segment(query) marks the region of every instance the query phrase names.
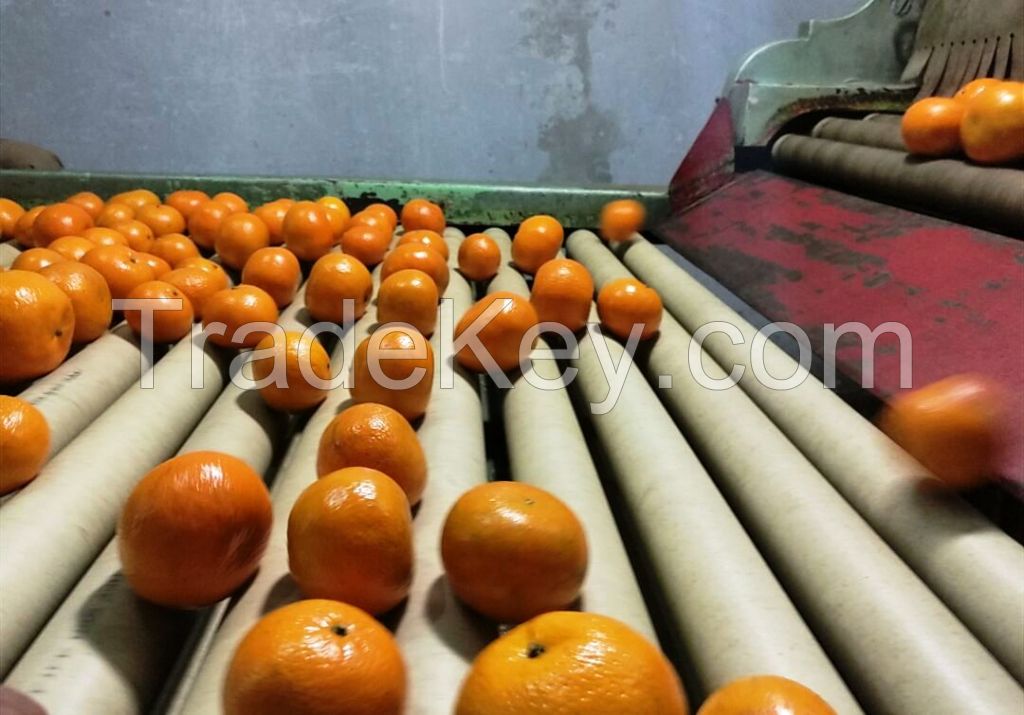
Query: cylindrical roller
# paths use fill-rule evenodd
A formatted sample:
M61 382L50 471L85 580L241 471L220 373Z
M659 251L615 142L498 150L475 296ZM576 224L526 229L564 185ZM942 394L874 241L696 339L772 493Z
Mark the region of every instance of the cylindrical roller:
M86 713L126 715L148 712L189 638L190 631L204 613L161 608L135 597L121 575L116 536L84 575L11 672L6 682L33 696L52 715L80 715ZM262 475L272 463L275 445L284 432L287 417L268 408L257 391L247 391L229 383L178 453L212 449L241 458Z
M890 122L868 121L857 120L838 117L827 117L819 122L812 131L812 136L817 138L868 146L891 149L898 151L906 151L899 124Z
M1016 713L1024 703L1024 691L914 573L910 570L740 388L711 389L698 383L688 359L692 337L670 316L664 316L659 335L645 356L645 369L652 383L671 375L672 387L658 392L682 426L782 582L870 712L898 715L911 712L957 715L964 712ZM569 237L572 255L589 267L603 266L601 273L624 277L632 276L593 233L581 231ZM726 373L710 357L702 356L703 373L719 384L728 384Z
M191 335L180 342L141 379L153 376L152 389L133 386L45 467L40 475L0 511L0 619L4 626L0 634L0 670L4 676L83 572L111 538L120 508L137 481L151 468L174 453L220 392L224 384L224 355L211 347L198 348L192 340L202 332L198 324ZM193 365L202 369L202 386L193 386Z
M827 699L841 713L857 713L861 710L732 511L638 369L624 360L624 351L618 343L588 332L580 342L580 356L571 363L580 370L573 386L589 404L593 424L627 508L633 518L657 578L701 692L690 694L697 699L741 676L768 673L782 675L806 684ZM602 365L601 355L626 373L610 380ZM610 385L621 380L616 399Z
M73 356L49 374L37 380L18 396L33 404L42 412L50 428L50 456L55 455L93 421L152 366L143 355L138 341L126 323L122 323Z
M870 113L864 117L864 121L884 123L899 125L902 121L902 115L894 113Z
M936 494L921 483L930 477L926 470L819 381L810 376L795 388L777 391L761 383L751 369L751 345L757 330L645 239L635 239L622 253L626 266L660 293L667 309L692 333L707 323L722 321L738 328L744 341L734 346L729 336L713 332L702 345L723 368L741 367L740 386L834 486L1018 679L1024 679L1024 635L1021 606L1024 601L1024 549L956 496ZM765 341L764 366L771 375L788 376L800 368L792 358L771 341Z
M14 261L20 254L21 250L14 241L0 242L0 267L6 269L10 267Z
M1016 235L1024 231L1024 198L1021 191L1024 174L1018 169L976 166L957 159L919 159L902 152L795 135L785 135L776 142L772 151L775 166L784 172L853 193L901 203L939 214L959 217L971 223Z

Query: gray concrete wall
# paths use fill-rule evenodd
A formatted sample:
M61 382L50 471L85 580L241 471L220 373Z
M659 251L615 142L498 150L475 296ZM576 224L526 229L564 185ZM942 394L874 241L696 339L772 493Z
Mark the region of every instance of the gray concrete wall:
M39 143L57 151L69 169L102 171L306 175L564 183L665 183L700 129L730 68L749 50L768 41L794 36L800 20L841 16L863 3L858 0L244 0L0 0L0 135Z

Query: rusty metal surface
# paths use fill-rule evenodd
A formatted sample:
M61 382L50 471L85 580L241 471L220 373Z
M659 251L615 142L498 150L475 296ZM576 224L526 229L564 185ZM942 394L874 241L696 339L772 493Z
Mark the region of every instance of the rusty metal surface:
M733 128L731 112L727 101L719 100L715 108L698 137L671 179L669 186L669 199L672 211L677 212L694 203L731 180L734 170L735 155L733 143Z
M825 323L861 322L872 329L891 320L905 324L913 337L913 386L921 386L953 373L979 371L1005 383L1011 404L1008 432L1014 440L1001 465L1004 476L1019 485L1024 484L1024 362L1021 357L1024 332L1024 243L1004 237L765 172L751 172L736 179L684 213L675 216L657 230L676 249L770 319L796 323L806 331L816 352L822 351ZM888 333L875 342L874 392L884 399L900 389L900 359L898 338ZM838 341L837 369L856 380L861 376L862 344L852 335Z

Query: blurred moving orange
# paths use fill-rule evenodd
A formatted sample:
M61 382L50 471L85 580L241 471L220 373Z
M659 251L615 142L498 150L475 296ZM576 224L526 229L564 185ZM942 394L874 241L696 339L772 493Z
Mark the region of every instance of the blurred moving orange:
M643 227L646 212L644 206L638 201L631 199L623 199L610 202L603 206L599 219L601 235L610 242L615 242L628 240Z
M50 444L50 429L44 416L34 405L16 397L0 394L0 486L0 495L8 493L23 486L36 477L47 460Z
M1004 82L997 86L987 88L967 101L961 129L961 136L965 152L972 161L985 164L1007 164L1024 159L1024 82Z

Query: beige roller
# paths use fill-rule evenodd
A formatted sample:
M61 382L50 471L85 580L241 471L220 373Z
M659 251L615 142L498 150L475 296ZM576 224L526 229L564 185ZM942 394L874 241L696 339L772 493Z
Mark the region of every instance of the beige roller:
M0 623L0 671L5 675L80 576L112 537L121 505L137 481L155 465L174 453L223 388L225 355L211 348L199 350L188 337L180 342L142 378L154 377L152 390L134 385L51 461L36 480L0 510ZM202 387L190 387L193 365L203 371ZM193 337L202 331L195 325Z
M137 339L126 323L121 323L73 356L52 372L36 381L18 396L35 405L46 418L51 434L50 457L56 454L99 416L152 366L143 355Z
M19 256L22 251L14 241L0 242L0 267L7 269L12 265L15 259Z
M691 333L708 322L726 321L740 330L744 344L732 345L728 336L718 333L708 336L703 348L725 368L742 367L741 387L851 504L1020 682L1024 677L1024 548L955 496L942 496L920 486L929 476L925 469L811 375L795 389L777 391L762 385L750 368L750 350L756 329L643 238L634 240L623 252L624 262L639 278L658 290L667 308ZM764 365L773 376L786 377L795 373L798 363L769 340L764 351Z
M104 715L134 715L147 712L171 672L195 625L203 619L205 611L176 611L155 606L135 597L121 575L116 536L84 575L8 676L6 683L30 694L52 715L79 715L98 712ZM202 450L215 450L241 458L262 475L271 464L276 445L285 431L287 417L268 408L258 393L229 384L181 448L179 454Z
M673 386L658 393L673 412L753 538L860 698L871 712L893 715L914 712L952 715L967 712L1018 713L1024 705L1024 691L917 576L897 556L739 387L715 391L699 384L688 367L690 336L670 315L664 317L659 336L642 360L651 383L668 374ZM632 276L594 234L579 232L569 240L573 256L600 275L610 278ZM728 375L707 356L702 362L707 377L725 384Z
M806 684L827 699L839 713L860 713L860 708L732 511L636 366L630 365L616 403L603 414L590 415L614 477L652 566L701 693L691 693L695 700L743 675L774 672ZM581 341L579 358L571 362L580 371L573 385L590 404L603 403L610 392L609 381L603 370L598 350L622 370L623 349L614 341L588 334Z

